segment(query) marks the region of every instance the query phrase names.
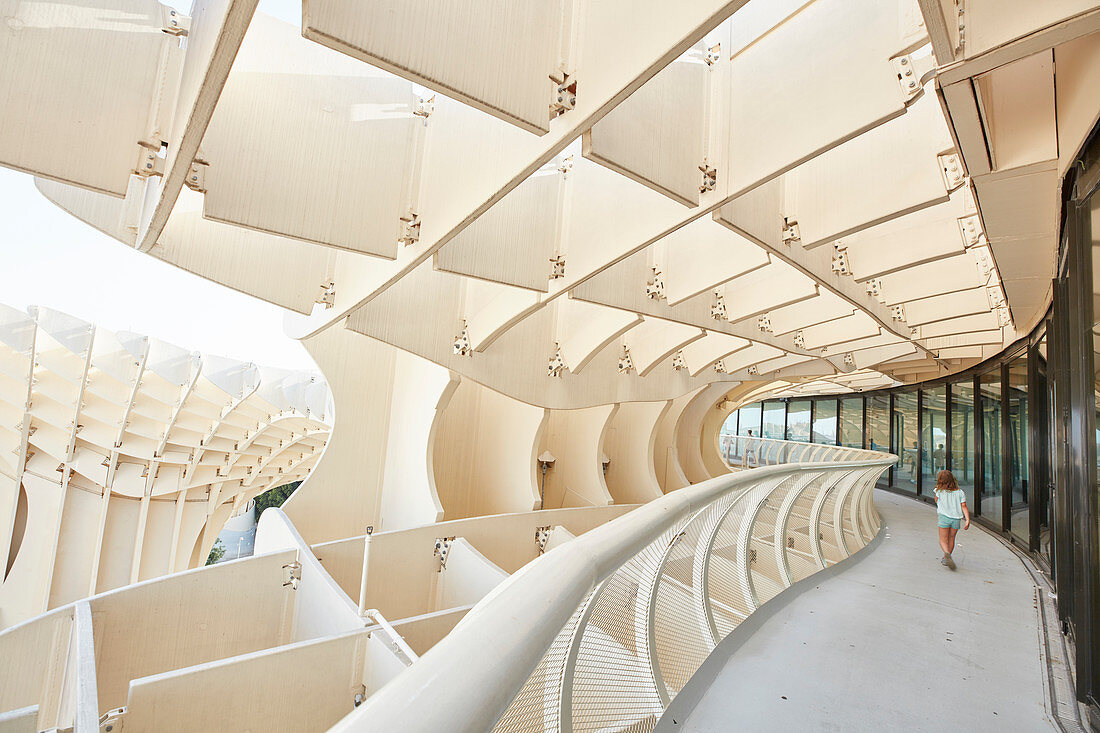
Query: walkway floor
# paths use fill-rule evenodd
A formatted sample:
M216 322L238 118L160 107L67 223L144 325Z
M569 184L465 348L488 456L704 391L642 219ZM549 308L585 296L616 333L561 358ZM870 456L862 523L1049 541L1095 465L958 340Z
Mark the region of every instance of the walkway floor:
M940 565L933 507L879 490L874 498L885 523L883 540L863 557L783 604L731 653L708 689L685 697L701 696L694 708L673 725L667 714L659 730L716 733L734 730L789 731L1038 731L1057 730L1045 709L1045 663L1041 656L1035 585L1018 557L977 526L959 534L955 555L959 570L953 572Z

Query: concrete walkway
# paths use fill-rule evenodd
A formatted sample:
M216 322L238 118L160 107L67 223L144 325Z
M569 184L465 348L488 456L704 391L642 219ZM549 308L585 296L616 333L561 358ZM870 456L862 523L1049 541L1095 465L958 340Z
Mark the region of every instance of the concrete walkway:
M1046 678L1036 606L1036 587L1018 557L977 526L959 534L955 555L959 570L953 572L940 565L933 507L879 490L874 498L885 523L880 543L818 580L808 578L806 592L777 598L778 605L761 609L766 618L753 633L727 639L698 674L669 708L658 730L715 733L737 730L762 731L1028 731L1058 730L1045 710Z

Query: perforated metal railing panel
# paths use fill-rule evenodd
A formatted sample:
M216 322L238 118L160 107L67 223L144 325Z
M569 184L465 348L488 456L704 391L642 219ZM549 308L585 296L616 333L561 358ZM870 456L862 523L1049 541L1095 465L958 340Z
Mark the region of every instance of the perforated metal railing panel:
M789 470L772 468L737 474L739 483L696 510L683 516L604 577L569 618L494 728L500 732L651 731L668 705L719 643L758 607L791 586L864 546L882 526L871 497L874 483L891 460L870 451L759 439L740 442L734 453L759 466L794 461Z

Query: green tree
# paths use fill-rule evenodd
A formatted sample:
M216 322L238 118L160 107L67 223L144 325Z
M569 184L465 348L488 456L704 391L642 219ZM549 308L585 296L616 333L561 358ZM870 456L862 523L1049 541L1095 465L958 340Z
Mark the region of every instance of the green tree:
M205 565L211 565L221 561L225 554L226 550L220 538L217 539L212 547Z
M297 481L272 488L258 495L254 498L255 506L256 516L259 517L266 508L281 506L285 501L291 495L301 482Z

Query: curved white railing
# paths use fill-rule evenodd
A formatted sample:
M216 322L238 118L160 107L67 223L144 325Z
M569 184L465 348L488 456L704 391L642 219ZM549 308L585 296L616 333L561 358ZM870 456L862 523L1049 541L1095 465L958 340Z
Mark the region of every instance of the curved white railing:
M872 539L881 525L871 497L875 481L897 458L891 455L847 448L755 439L759 462L798 461L741 471L672 492L549 552L522 568L483 599L449 635L332 729L340 731L546 731L651 730L664 709L716 645L755 609L793 583L847 557Z

